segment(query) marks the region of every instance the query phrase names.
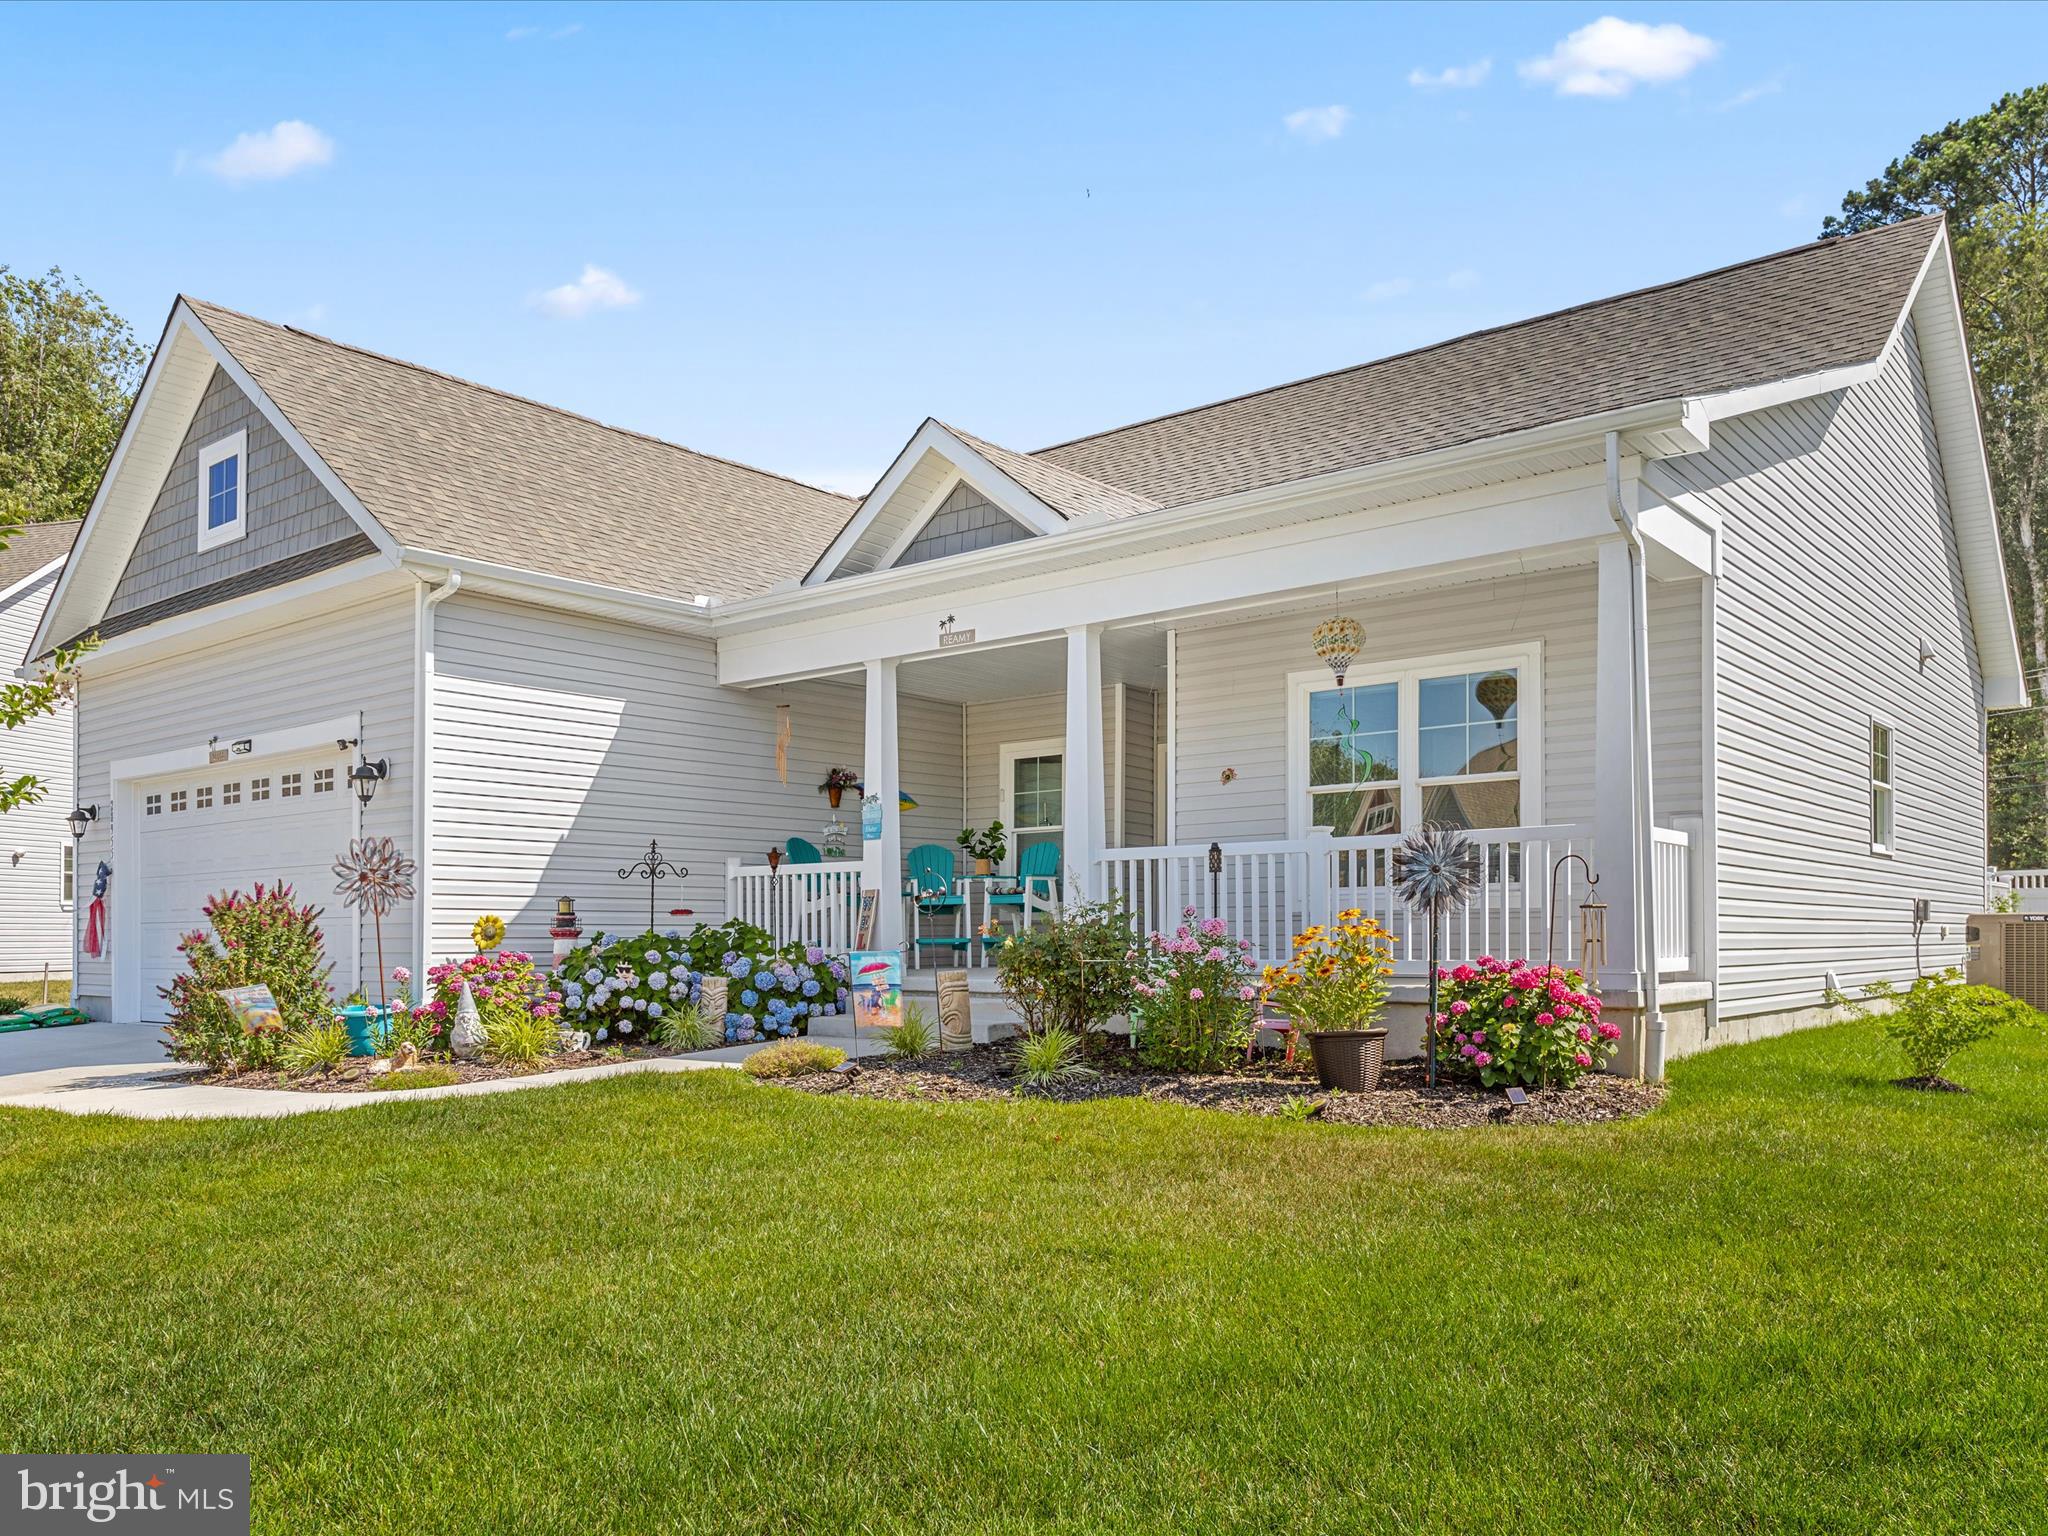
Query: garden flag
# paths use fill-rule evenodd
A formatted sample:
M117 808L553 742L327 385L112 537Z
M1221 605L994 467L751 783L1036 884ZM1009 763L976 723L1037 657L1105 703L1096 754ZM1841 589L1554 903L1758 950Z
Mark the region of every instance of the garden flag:
M89 906L82 946L85 954L98 959L102 954L106 937L106 917L105 898L110 884L111 867L106 861L99 861L93 883L93 898Z

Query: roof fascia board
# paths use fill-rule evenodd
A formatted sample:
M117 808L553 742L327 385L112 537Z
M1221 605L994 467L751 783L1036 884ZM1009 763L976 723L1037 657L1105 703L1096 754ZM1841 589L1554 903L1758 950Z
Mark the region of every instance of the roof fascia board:
M173 317L183 319L237 386L265 415L295 453L384 555L394 562L401 558L400 545L310 444L292 422L182 298Z
M436 580L452 569L466 576L464 591L495 590L501 595L520 596L541 604L688 629L707 630L714 605L708 600L669 598L426 549L408 548L403 551L402 568L423 579Z
M776 590L721 606L713 612L713 626L723 630L750 628L843 605L860 606L933 589L955 589L999 573L1006 577L1066 566L1083 566L1147 545L1167 546L1226 532L1257 517L1359 491L1392 489L1451 470L1497 462L1505 467L1530 454L1580 441L1597 441L1607 432L1685 431L1687 401L1673 399L1633 406L1373 465L1242 492L1143 515L1071 528L1063 537L1003 545L914 566L878 570L830 582Z
M1927 298L1957 343L1953 361L1942 371L1963 408L1957 414L1967 418L1967 434L1957 467L1945 450L1941 461L1953 517L1958 496L1958 468L1966 479L1960 497L1981 521L1990 558L1966 563L1965 572L1973 619L1978 617L1980 596L1985 606L1983 621L1975 623L1986 709L1997 710L2024 708L2030 703L2023 657L2020 652L1982 424L1982 411L1969 358L1967 331L1960 305L1960 295L1945 223L1895 330L1895 337L1917 305L1936 254L1941 257L1940 275L1927 290ZM1972 567L1983 567L1979 583L1969 583L1967 574Z
M154 399L158 383L168 365L180 310L184 307L181 299L172 308L107 466L73 546L74 551L86 549L95 532L109 496L123 470L139 426ZM51 631L77 571L68 561L37 628L27 654L42 655L50 648Z
M1877 359L1696 398L1707 422L1743 415L1799 400L1854 387L1875 378L1885 365L1883 352Z
M927 451L935 451L1000 507L1036 534L1049 534L1066 530L1070 522L935 419L928 416L912 436L836 538L805 577L801 586L817 586L827 581L852 552ZM895 544L877 568L884 571L908 540Z

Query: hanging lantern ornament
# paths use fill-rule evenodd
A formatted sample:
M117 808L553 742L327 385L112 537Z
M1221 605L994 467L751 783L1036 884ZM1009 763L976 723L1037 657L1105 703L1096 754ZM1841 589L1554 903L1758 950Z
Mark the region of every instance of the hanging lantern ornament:
M1330 667L1339 686L1344 684L1348 668L1360 655L1365 637L1364 628L1357 620L1343 616L1333 616L1317 626L1310 637L1317 657Z

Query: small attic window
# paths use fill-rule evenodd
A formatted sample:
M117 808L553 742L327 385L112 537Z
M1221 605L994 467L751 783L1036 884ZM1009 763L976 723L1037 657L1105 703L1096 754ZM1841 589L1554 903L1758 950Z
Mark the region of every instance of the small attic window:
M243 538L246 531L246 432L239 431L199 448L197 470L197 547L202 551Z

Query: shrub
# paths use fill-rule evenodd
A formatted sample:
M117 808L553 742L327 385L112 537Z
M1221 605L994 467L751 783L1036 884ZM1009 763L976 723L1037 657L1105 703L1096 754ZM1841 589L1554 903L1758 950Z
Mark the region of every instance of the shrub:
M252 894L222 893L211 898L201 910L214 931L194 930L178 943L188 969L161 992L168 1004L167 1043L174 1060L203 1062L214 1068L265 1068L277 1065L284 1038L294 1031L333 1021L328 977L332 967L324 955L317 908L297 903L290 886L257 884ZM281 1027L247 1034L219 993L223 989L261 984L268 987L280 1010Z
M1612 1057L1621 1030L1601 1020L1599 999L1586 991L1584 978L1575 970L1488 958L1438 971L1440 1010L1434 1020L1438 1061L1451 1075L1475 1079L1487 1086L1568 1086Z
M1028 1034L1058 1026L1083 1035L1132 1009L1141 968L1140 942L1127 915L1115 900L1104 903L1074 903L1006 939L997 956L998 986L1016 1009Z
M550 1032L560 1025L562 995L552 989L547 978L535 969L530 954L503 950L471 955L465 959L431 967L426 974L430 997L413 1010L405 1027L415 1035L424 1028L434 1050L445 1050L453 1026L463 982L468 981L487 1040L495 1032L517 1027L515 1020L543 1021Z
M746 1059L743 1067L751 1076L764 1079L800 1076L833 1070L847 1058L843 1050L807 1040L787 1039L770 1044Z
M886 1049L891 1058L909 1060L928 1053L936 1042L936 1033L930 1017L916 1001L906 1000L901 1004L901 1023L880 1032Z
M663 1016L648 1025L645 1039L650 1043L685 1052L708 1050L722 1043L723 1033L720 1023L712 1020L697 1003L680 1004L666 1011Z
M1354 908L1339 913L1334 927L1312 926L1294 937L1291 959L1282 966L1266 968L1263 978L1268 998L1289 1016L1298 1029L1321 1031L1359 1030L1372 1027L1386 1004L1392 964L1392 938L1383 927Z
M1870 984L1861 989L1866 1002L1856 1003L1835 991L1829 1000L1845 1005L1859 1017L1875 1013L1874 1003L1892 1005L1882 1021L1883 1032L1902 1050L1914 1079L1937 1082L1953 1057L1963 1049L2009 1027L2041 1028L2044 1016L2026 1004L1992 987L1965 985L1960 969L1952 968L1917 978L1904 990L1888 980Z
M1022 1036L1015 1050L1016 1071L1020 1085L1026 1091L1044 1091L1064 1083L1097 1076L1096 1070L1079 1060L1083 1037L1063 1026L1055 1024Z
M1149 1065L1180 1071L1216 1070L1244 1057L1252 1040L1258 996L1250 942L1233 938L1221 918L1199 919L1190 906L1173 935L1154 933L1147 938L1145 973L1135 982L1136 1004L1133 1015L1140 1055Z
M33 1005L25 999L10 995L0 996L0 1015L12 1014L21 1012Z
M514 1008L508 1008L484 1017L484 1052L488 1059L501 1064L529 1068L537 1066L560 1050L560 1027L554 1017L538 1015Z
M791 945L777 948L766 931L733 921L717 926L699 925L689 937L652 931L625 939L599 933L564 959L560 973L565 1016L599 1041L645 1029L678 1006L701 1001L703 976L715 972L727 980L727 1012L721 1023L722 1039L737 1042L802 1035L812 1018L845 1012L849 1005L845 963L816 948Z
M460 1081L460 1073L452 1065L444 1063L432 1063L416 1067L394 1071L371 1080L371 1088L382 1091L399 1091L448 1085Z
M333 1070L349 1057L349 1043L347 1030L344 1024L332 1020L290 1030L283 1036L279 1050L279 1059L285 1070L295 1075L306 1075Z

